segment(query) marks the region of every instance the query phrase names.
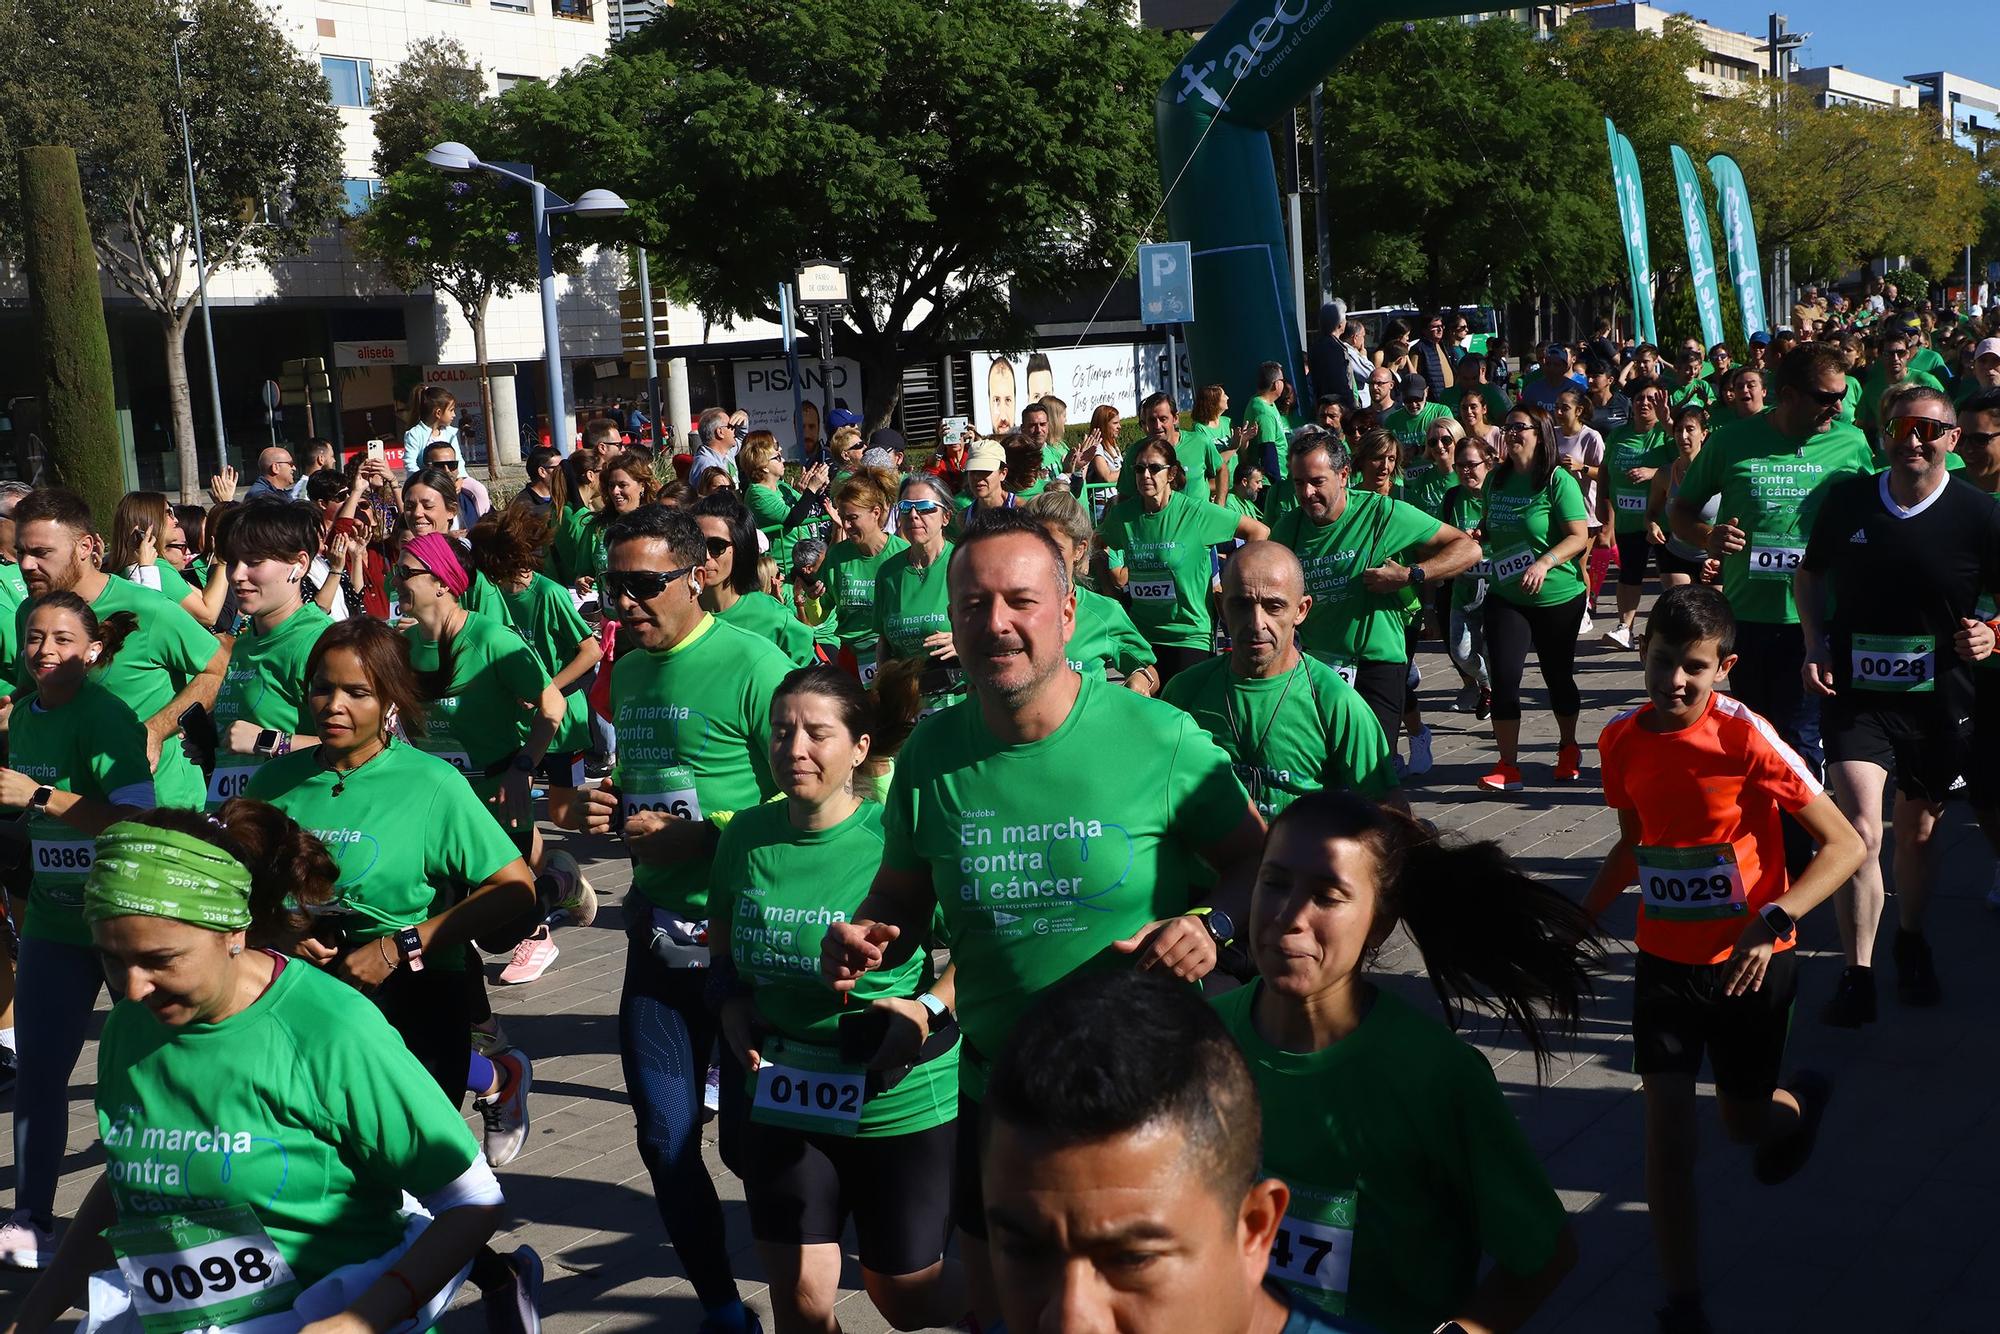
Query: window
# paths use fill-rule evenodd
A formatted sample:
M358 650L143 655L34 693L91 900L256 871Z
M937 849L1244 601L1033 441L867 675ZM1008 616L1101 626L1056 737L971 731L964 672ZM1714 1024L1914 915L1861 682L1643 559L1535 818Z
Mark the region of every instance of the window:
M593 16L593 7L592 0L551 0L551 12L556 16L589 22Z
M527 14L533 12L533 7L529 0L490 0L491 9Z
M358 215L366 211L370 204L380 193L381 182L374 178L353 178L343 178L343 188L346 196L345 211L350 215Z
M324 56L321 61L323 74L329 86L332 103L337 106L359 108L372 107L372 61L362 59Z
M543 81L537 76L496 73L496 89L499 94L504 94L514 88L526 84L536 84ZM498 0L494 0L495 7L506 7Z

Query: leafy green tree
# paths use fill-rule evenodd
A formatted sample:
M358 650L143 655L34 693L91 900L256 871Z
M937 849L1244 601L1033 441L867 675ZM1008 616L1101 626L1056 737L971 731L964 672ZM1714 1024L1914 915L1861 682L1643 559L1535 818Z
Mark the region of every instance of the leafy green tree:
M856 298L838 338L863 366L869 387L864 413L871 424L888 420L901 396L901 370L971 338L1018 347L1027 332L1009 305L1009 290L1090 290L1126 261L1159 200L1150 103L1185 41L1131 25L1116 2L1077 7L1026 0L681 0L609 53L546 85L517 87L505 98L518 151L569 192L598 185L618 191L633 208L628 221L655 261L654 272L711 318L776 315L777 288L809 257L844 260Z
M1383 29L1357 48L1326 86L1326 122L1339 147L1328 155L1333 175L1322 198L1334 240L1335 287L1392 299L1414 295L1424 307L1482 296L1503 302L1532 292L1565 297L1599 288L1623 261L1601 114L1577 85L1552 74L1526 27L1505 20L1479 23L1431 22Z
M113 283L155 316L162 336L183 496L194 497L202 470L197 457L184 344L197 293L172 56L177 27L184 17L192 25L180 38L208 274L300 253L337 218L341 196L338 127L319 68L295 49L273 13L250 0L190 0L182 7L163 0L7 0L0 8L0 133L7 145L64 144L76 148L97 257ZM17 219L22 202L10 173L0 173L0 211ZM21 227L0 228L4 243L18 254Z

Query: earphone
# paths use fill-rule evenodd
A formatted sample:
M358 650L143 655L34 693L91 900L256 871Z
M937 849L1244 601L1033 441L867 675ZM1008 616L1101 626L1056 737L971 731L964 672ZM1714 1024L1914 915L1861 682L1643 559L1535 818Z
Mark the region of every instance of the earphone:
M85 660L88 665L96 662L100 655L99 650L92 650L86 653Z

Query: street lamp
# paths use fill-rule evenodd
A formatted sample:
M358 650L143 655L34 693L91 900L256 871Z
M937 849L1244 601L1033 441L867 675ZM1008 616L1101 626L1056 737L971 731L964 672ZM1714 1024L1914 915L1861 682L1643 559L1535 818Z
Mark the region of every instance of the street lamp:
M427 164L448 172L485 171L530 188L533 205L533 220L538 262L551 438L551 442L565 458L573 448L566 425L567 412L563 386L550 219L563 214L589 219L606 219L624 216L628 206L616 193L601 189L587 190L574 203L561 199L535 178L502 165L482 161L469 147L455 141L445 141L434 146L424 154Z
M183 140L192 234L196 260L197 297L202 319L212 414L218 450L218 470L227 466L227 446L211 317L205 282L206 265L183 77L180 44L183 37L197 25L191 20L181 19L176 21L172 44L177 93L177 107ZM191 481L183 478L184 495Z
M831 322L832 314L849 303L849 279L846 267L838 262L819 258L809 258L801 264L795 277L799 306L811 312L815 318L822 382L821 422L825 440L831 439L832 388L831 384L834 367Z

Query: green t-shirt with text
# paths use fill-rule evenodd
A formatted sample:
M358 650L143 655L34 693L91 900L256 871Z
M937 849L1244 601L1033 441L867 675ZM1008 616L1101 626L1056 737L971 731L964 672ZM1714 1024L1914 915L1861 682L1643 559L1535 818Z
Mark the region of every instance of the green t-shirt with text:
M1413 505L1349 485L1341 512L1328 525L1316 525L1306 509L1293 509L1277 518L1270 538L1291 549L1300 559L1313 604L1299 633L1300 646L1317 657L1341 666L1407 661L1406 612L1414 595L1408 588L1379 594L1365 589L1363 572L1436 537L1440 521Z
M788 482L781 481L775 486L757 482L743 489L744 499L759 528L769 538L769 553L782 572L789 571L792 551L798 540L809 535L812 520L808 518L789 530L784 523L802 493Z
M1555 606L1583 594L1585 585L1574 558L1549 569L1540 588L1531 595L1522 589L1521 576L1527 566L1564 541L1566 524L1587 521L1587 509L1579 484L1566 469L1556 468L1547 483L1537 486L1530 475L1516 469L1498 485L1490 473L1484 487L1483 506L1485 543L1494 571L1493 594L1518 605Z
M775 598L759 589L739 596L732 606L716 614L724 623L776 644L795 667L811 666L817 659L812 629L803 623Z
M1156 664L1157 654L1135 626L1121 602L1086 588L1078 587L1074 630L1064 652L1072 671L1104 677L1108 665L1127 677L1141 667Z
M788 801L780 800L745 811L731 822L716 851L709 882L709 911L719 930L726 923L730 952L740 978L753 986L752 1001L758 1015L775 1031L759 1047L764 1060L787 1065L789 1056L805 1056L814 1070L830 1064L849 1075L860 1069L838 1062L840 1019L879 998L916 996L933 982L928 950L917 949L897 968L864 974L849 997L835 992L819 976L821 942L831 925L848 920L867 894L882 858L882 807L865 801L844 822L824 830L798 830L788 818ZM895 1088L865 1099L855 1132L862 1139L910 1134L951 1122L957 1116L958 1054L956 1045L948 1053L914 1067Z
M821 575L832 601L833 634L840 644L862 654L870 652L876 636L874 605L877 575L884 564L908 545L902 537L891 534L882 549L873 556L867 555L852 540L842 540L830 548L822 564Z
M236 637L213 711L218 737L224 737L233 723L242 720L298 737L316 735L316 723L308 702L307 660L319 639L333 622L315 602L306 602L269 633L259 631L253 621ZM218 744L216 767L209 776L206 801L210 810L243 793L252 775L268 758L257 754L229 754Z
M1382 419L1382 429L1387 430L1407 452L1421 450L1432 423L1451 414L1451 409L1440 403L1425 401L1414 413L1401 406L1391 410Z
M1234 539L1239 519L1234 512L1188 492L1173 491L1160 511L1147 513L1138 499L1115 502L1106 512L1098 530L1106 547L1123 553L1129 577L1126 587L1132 620L1154 647L1209 649L1213 632L1208 598L1212 574L1211 547Z
M534 725L539 698L550 678L520 634L497 618L469 613L450 641L450 678L442 693L427 700L425 734L413 738L418 747L459 768L482 799L498 792L502 776L487 777L486 768L520 751ZM405 630L413 669L421 676L441 670L441 643L425 639L418 625Z
M907 547L882 563L877 572L873 606L876 638L887 643L890 656L897 658L922 658L928 656L922 641L930 634L950 631L946 570L954 545L946 541L936 559L922 566L911 563L915 548Z
M1656 426L1647 431L1630 424L1617 429L1606 441L1605 478L1615 533L1622 535L1644 532L1647 526L1647 511L1652 483L1627 481L1627 469L1664 467L1671 462L1677 450L1663 426Z

